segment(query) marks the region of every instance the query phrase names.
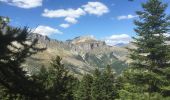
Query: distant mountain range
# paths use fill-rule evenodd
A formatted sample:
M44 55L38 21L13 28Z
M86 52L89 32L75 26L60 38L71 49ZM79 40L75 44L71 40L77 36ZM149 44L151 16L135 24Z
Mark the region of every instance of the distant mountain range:
M38 41L37 47L38 46L39 47L48 48L44 51L34 55L27 59L25 65L24 63L24 68L30 72L31 73L35 73L39 70L41 66L49 67L50 61L51 59L57 55L61 56L63 59L62 61L69 70L76 75L80 75L86 73L91 73L95 68L99 68L101 70L108 65L112 66L119 75L127 66L128 59L126 57L128 53L127 49L125 49L126 45L124 44L119 44L116 46L109 46L103 41L97 40L90 36L87 36L77 37L73 39L65 41L60 41L51 39L46 36L43 36L39 34L31 34L30 37L32 39L37 39Z

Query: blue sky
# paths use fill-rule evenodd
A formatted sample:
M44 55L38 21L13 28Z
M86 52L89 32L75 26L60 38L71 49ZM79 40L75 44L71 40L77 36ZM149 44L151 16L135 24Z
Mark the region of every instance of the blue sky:
M51 38L60 40L64 40L71 39L78 36L83 36L88 35L93 36L98 39L105 40L110 43L119 42L126 42L130 40L130 37L135 35L134 28L133 20L136 18L135 11L141 10L141 2L144 2L148 0L135 0L131 2L127 0L0 0L0 16L8 16L11 20L11 25L20 27L27 26L34 30L34 31L43 35L47 35ZM166 12L170 15L170 7L168 7ZM170 4L170 0L162 0L166 2Z

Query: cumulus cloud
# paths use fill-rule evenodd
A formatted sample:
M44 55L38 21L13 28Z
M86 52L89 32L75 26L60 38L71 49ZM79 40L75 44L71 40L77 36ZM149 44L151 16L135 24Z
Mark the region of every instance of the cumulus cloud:
M136 15L132 15L130 14L128 15L124 16L126 15L120 16L118 16L117 19L119 20L132 19L138 16Z
M65 18L65 21L75 24L73 23L77 23L77 17L78 19L81 15L82 16L86 14L84 10L80 8L76 9L69 8L71 9L66 9L65 11L65 9L51 10L45 9L43 14L42 15L42 16L52 18L63 18L61 17Z
M87 4L82 6L84 10L85 11L90 14L94 14L95 15L100 16L104 14L109 12L109 10L107 6L100 2L88 2Z
M126 44L130 42L132 39L129 35L125 34L121 34L117 35L113 35L109 37L106 37L105 41L106 43L107 44L112 46L120 43Z
M71 26L68 24L60 24L60 27L65 28L67 28Z
M81 8L75 9L70 8L68 9L64 10L66 9L51 10L45 9L43 14L41 14L45 17L55 18L64 17L68 17L79 18L80 16L85 14L85 13Z
M67 9L59 9L53 10L45 9L43 13L42 12L42 16L50 18L64 18L65 21L69 23L74 24L78 22L78 18L80 18L80 17L88 14L92 14L95 15L100 16L104 14L109 12L109 10L107 6L100 2L88 2L86 5L82 5L82 6L76 9L71 8Z
M76 19L72 17L66 17L64 20L67 22L74 24L76 24L78 22L77 19Z
M6 3L10 5L15 6L22 8L29 9L29 8L33 8L37 7L42 6L42 4L43 0L0 0L2 2Z
M62 34L62 32L55 28L54 28L47 26L39 25L41 26L39 26L32 31L35 33L36 33L47 36L54 34Z

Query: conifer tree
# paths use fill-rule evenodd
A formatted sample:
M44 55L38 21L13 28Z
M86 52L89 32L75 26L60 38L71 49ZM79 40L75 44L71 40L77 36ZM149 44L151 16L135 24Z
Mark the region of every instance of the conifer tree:
M129 49L131 53L130 58L132 59L132 63L130 65L130 69L124 73L124 76L129 83L125 86L128 91L135 93L148 93L148 97L150 100L150 96L154 93L159 93L165 96L169 96L170 94L170 82L169 78L170 68L170 50L169 45L166 44L167 37L164 34L169 32L170 21L170 17L166 15L165 11L168 5L163 3L159 0L148 0L146 3L142 4L143 11L138 11L136 12L139 17L139 19L134 21L135 25L136 25L135 32L137 33L137 37L135 37L132 43L137 47L134 49Z
M116 94L115 83L115 75L110 66L107 66L105 70L103 71L105 72L101 72L97 69L94 71L93 76L93 81L91 90L92 100L114 100Z
M43 88L44 88L46 92L45 97L44 99L49 100L72 100L74 99L73 94L74 86L76 85L77 79L71 75L70 76L69 72L61 61L63 60L58 56L56 58L52 60L50 68L48 70L43 67L41 69L39 74L34 76L39 82L39 83L43 84Z
M76 99L77 100L92 100L91 94L91 90L93 81L93 77L91 75L87 74L85 75L83 75L83 77L80 82L77 90L75 95Z
M40 50L39 49L35 47L36 41L37 40L31 41L28 38L29 32L28 28L22 28L24 29L11 27L7 25L9 21L9 19L4 17L0 17L0 86L1 90L0 91L4 94L0 94L1 98L0 99L2 99L7 98L11 100L16 98L24 100L25 99L29 99L33 98L35 99L39 99L43 97L43 92L39 87L40 85L33 81L31 77L28 76L26 72L22 69L22 65L25 60L25 58L30 56L35 53ZM28 43L29 41L29 45Z
M104 83L100 85L102 85L102 88L103 92L102 90L103 100L114 100L114 99L116 95L115 79L115 75L116 75L114 71L112 70L111 66L108 65L104 71L101 78L103 82Z
M102 82L100 78L101 76L101 71L100 73L99 69L95 69L94 73L93 74L93 81L91 89L92 100L101 100L102 92L101 94L102 89L101 91L101 86Z

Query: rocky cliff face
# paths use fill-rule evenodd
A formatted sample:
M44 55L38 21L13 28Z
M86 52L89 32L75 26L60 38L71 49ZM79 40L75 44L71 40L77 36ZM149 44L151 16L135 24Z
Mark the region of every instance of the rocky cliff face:
M29 35L31 36L30 37L32 40L37 39L38 40L38 44L44 47L49 48L57 48L62 47L60 48L68 49L68 45L65 43L61 41L56 40L48 38L49 37L38 34L33 33Z
M77 37L71 40L68 40L64 42L63 41L53 40L47 37L48 36L44 36L37 34L30 34L30 38L33 39L37 39L38 41L38 46L47 48L46 50L35 55L27 59L27 65L32 65L26 67L29 71L34 73L35 72L39 70L40 66L42 66L43 65L48 67L49 65L50 60L57 55L61 56L63 58L63 62L67 68L75 74L78 75L80 75L84 73L89 73L98 67L98 68L102 69L108 65L111 65L114 69L115 67L116 72L119 73L124 69L126 68L126 62L125 64L127 52L128 51L124 48L107 46L105 42L97 40L90 36Z
M93 49L101 47L106 45L104 41L99 41L90 36L85 36L81 37L77 37L72 40L69 40L69 42L67 41L70 46L72 50L79 52L83 51L86 52L93 50Z

